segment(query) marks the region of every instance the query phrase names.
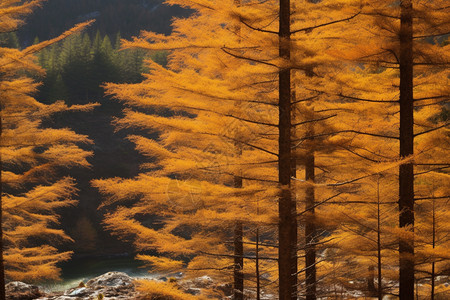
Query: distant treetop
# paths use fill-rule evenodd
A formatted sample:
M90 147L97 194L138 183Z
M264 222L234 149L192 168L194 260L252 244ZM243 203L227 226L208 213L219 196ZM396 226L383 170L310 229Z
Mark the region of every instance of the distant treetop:
M103 34L113 35L120 31L123 38L129 38L132 36L138 35L141 30L150 30L156 32L167 34L171 32L171 21L173 17L186 17L191 13L187 10L176 6L168 6L163 4L161 0L100 0L96 1L86 0L70 0L62 1L48 0L43 4L41 9L37 9L34 13L27 18L26 25L21 28L19 34L20 40L26 45L31 45L36 35L41 41L55 36L60 32L72 26L77 23L90 19L96 19L95 23L89 30L95 31L98 30Z

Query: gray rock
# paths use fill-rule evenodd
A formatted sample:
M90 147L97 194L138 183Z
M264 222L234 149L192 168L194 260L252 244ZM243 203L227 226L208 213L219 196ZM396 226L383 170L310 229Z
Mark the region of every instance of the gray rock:
M80 287L82 288L77 288L69 293L68 296L82 296L88 293L89 292L87 288L85 287Z
M134 286L133 279L125 273L121 272L109 272L107 273L102 275L88 281L86 285L89 287L93 288L100 287L123 287Z
M79 300L84 298L79 297L61 296L52 295L48 295L48 296L40 298L37 299L40 300Z
M41 296L42 295L37 286L27 284L22 282L16 281L8 283L5 287L6 289L6 299L9 300L28 300L35 299Z
M19 282L12 282L7 285L7 300L97 300L100 293L104 296L103 300L130 300L145 299L135 289L134 279L126 274L121 272L109 272L88 281L85 286L80 286L69 289L63 292L56 292L45 294L41 293L38 287ZM221 291L226 295L230 294L231 286L217 286L209 276L204 276L187 280L178 279L177 283L181 289L188 293L195 295L199 294L204 288L215 288Z
M135 290L135 286L132 278L126 274L121 272L109 272L107 273L92 279L87 282L85 287L79 287L70 289L64 292L64 294L60 293L53 293L40 298L37 300L88 300L97 299L100 294L104 296L103 300L119 300L138 299L138 294Z

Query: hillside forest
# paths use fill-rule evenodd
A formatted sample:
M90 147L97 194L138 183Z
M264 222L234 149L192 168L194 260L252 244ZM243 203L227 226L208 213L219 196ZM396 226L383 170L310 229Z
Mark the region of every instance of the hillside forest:
M78 261L120 256L132 257L149 275L133 280L133 299L189 300L194 299L277 299L281 300L352 299L450 299L450 133L449 129L450 69L450 7L446 0L263 0L95 0L46 1L38 0L0 0L0 299L24 299L7 291L14 281L42 285L63 280ZM96 294L98 300L117 298ZM78 290L87 289L81 282Z

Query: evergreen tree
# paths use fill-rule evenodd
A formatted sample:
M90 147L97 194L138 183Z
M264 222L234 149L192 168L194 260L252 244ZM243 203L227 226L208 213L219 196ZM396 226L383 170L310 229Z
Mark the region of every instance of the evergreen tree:
M86 103L90 98L97 99L104 97L102 86L105 82L137 82L142 79L143 61L147 56L146 52L138 49L120 50L120 40L117 40L113 48L109 36L101 36L98 31L92 43L88 33L83 33L51 46L38 52L39 64L46 69L47 75L43 80L43 84L39 89L39 99L50 103L63 97L73 103ZM154 60L161 64L165 64L167 54L161 51L157 51L151 54Z
M19 41L16 32L8 32L6 33L2 33L0 36L0 45L3 47L18 49L20 48Z

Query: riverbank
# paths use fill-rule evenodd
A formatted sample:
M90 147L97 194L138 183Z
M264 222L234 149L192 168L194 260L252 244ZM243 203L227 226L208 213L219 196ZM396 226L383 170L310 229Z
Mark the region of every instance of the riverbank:
M127 254L120 254L122 255L98 256L77 256L72 258L71 260L60 265L62 271L60 281L39 282L35 284L40 286L43 291L48 292L63 291L78 285L81 282L86 282L91 279L111 271L123 272L133 278L142 278L157 279L162 276L160 274L152 273L146 268L142 262L135 260L133 255Z
M90 280L85 283L81 282L76 286L63 291L46 292L41 287L26 284L21 282L11 282L6 285L7 295L7 300L84 300L99 299L110 300L140 299L139 293L136 290L135 279L122 272L109 272Z
M153 299L179 300L194 299L194 296L202 294L203 289L216 291L217 295L221 295L216 299L227 299L231 296L232 290L231 285L216 285L210 277L206 276L193 279L185 279L181 278L182 274L177 274L169 279L162 277L157 279L147 278L148 281L137 283L140 278L134 278L122 272L109 272L84 282L80 282L76 285L63 291L46 291L41 287L30 285L20 282L11 282L6 285L7 295L7 300L114 300L119 300L132 299L136 300ZM145 295L140 292L136 285L146 286Z

